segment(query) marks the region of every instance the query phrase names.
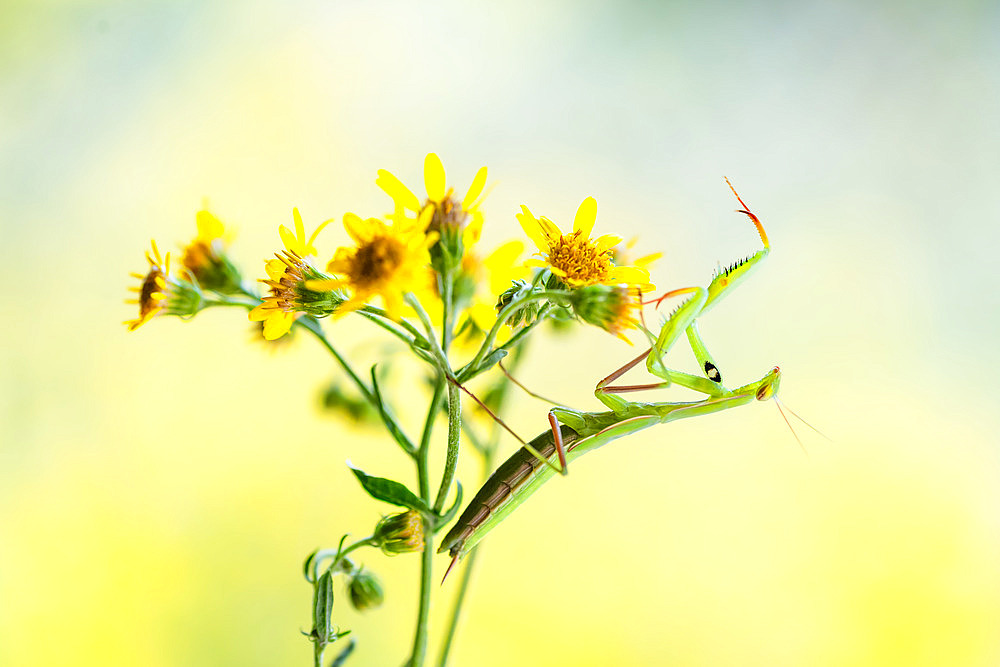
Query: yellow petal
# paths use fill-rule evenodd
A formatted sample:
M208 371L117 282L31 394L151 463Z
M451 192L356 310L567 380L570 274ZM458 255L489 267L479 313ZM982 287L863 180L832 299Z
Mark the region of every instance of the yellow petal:
M250 321L263 321L267 319L274 310L272 308L268 308L266 303L262 303L253 309L247 314Z
M264 324L263 331L264 338L269 341L278 339L288 333L292 326L295 320L295 314L291 313L278 312L267 319Z
M525 277L527 272L523 265L514 265L524 249L523 243L519 241L512 241L502 245L483 260L483 265L487 268L491 293L498 294L508 288L511 281L517 279Z
M369 225L354 213L348 212L343 216L343 223L346 231L356 243L361 244L370 240Z
M283 262L277 259L273 259L265 261L265 269L271 280L278 281L281 279L284 274L286 266Z
M420 210L420 203L416 196L393 174L385 170L380 169L377 173L376 184L378 186L397 203L412 211L417 212Z
M305 243L305 233L302 218L297 208L293 208L293 215L296 237L301 242Z
M616 282L620 282L630 284L649 284L649 275L647 270L636 267L626 266L624 267L616 267L611 270L610 275L611 279Z
M198 237L203 240L210 241L222 237L224 230L222 223L212 214L206 210L201 210L196 213L196 224L198 231Z
M484 331L489 331L496 319L497 313L495 308L486 302L478 301L470 306L467 312L470 318L478 328Z
M472 218L466 226L463 232L463 244L467 252L471 246L475 245L480 239L484 220L482 214L473 211Z
M403 301L399 293L393 291L393 292L382 293L382 297L388 317L396 321L400 321L400 314L403 305Z
M662 252L657 252L639 258L633 261L632 265L639 267L645 267L662 258L663 254Z
M349 313L359 309L366 305L366 298L359 295L356 295L340 305L334 313L334 318L339 318Z
M487 167L483 166L477 173L465 197L462 202L462 208L468 211L473 205L479 197L483 190L487 177Z
M428 153L425 158L424 167L424 179L428 197L432 201L439 203L444 199L445 193L445 171L439 157L434 153Z
M601 253L606 251L617 245L622 241L621 237L609 234L607 235L603 235L594 241L594 245L597 252Z
M588 197L581 203L576 214L574 222L574 231L581 232L583 236L589 238L597 217L597 201L592 197Z
M548 241L542 231L537 220L526 206L521 206L522 211L515 216L525 233L535 244L538 249L543 252L548 252L550 248Z
M351 268L356 250L351 248L339 247L336 251L334 256L326 267L328 271L342 274L348 272Z
M538 221L540 227L543 233L549 239L549 244L554 243L560 240L562 236L561 230L549 219L543 216Z
M434 205L428 205L421 211L417 221L417 228L421 231L425 231L432 220L435 209Z
M291 231L286 226L282 225L279 228L279 236L281 239L283 244L287 250L298 253L300 249L300 244L298 240Z
M322 222L308 239L307 244L311 250L310 254L317 254L315 249L313 246L315 240L318 236L321 231L329 224L336 219L331 218Z

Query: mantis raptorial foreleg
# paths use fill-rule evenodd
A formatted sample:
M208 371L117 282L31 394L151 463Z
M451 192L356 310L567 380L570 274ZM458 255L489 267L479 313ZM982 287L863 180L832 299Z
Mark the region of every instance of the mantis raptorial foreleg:
M669 387L673 383L704 394L711 398L732 397L732 393L723 386L721 373L703 341L697 326L697 319L735 287L769 254L770 246L761 222L749 209L726 178L733 193L743 207L737 211L746 215L753 223L764 245L763 249L751 256L717 272L707 288L688 287L670 291L651 302L658 305L668 298L689 295L687 299L675 310L663 325L655 341L649 349L600 381L595 389L595 397L616 413L624 413L632 404L616 394ZM666 368L662 358L675 344L683 332L686 336L695 357L705 375L698 376ZM637 385L610 385L644 359L651 375L661 378L662 382ZM562 442L558 408L549 412L549 420L560 463L560 472L567 475L565 452Z

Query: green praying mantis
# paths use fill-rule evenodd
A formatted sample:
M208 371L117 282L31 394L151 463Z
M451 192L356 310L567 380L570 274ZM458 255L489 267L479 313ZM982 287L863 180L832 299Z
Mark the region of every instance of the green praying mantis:
M719 412L757 401L765 401L777 395L781 377L781 371L776 365L759 380L731 390L723 386L721 375L698 331L697 320L744 280L770 252L770 245L762 224L725 179L743 208L738 210L752 221L764 247L751 256L717 272L707 287L690 287L673 290L650 302L658 305L668 298L683 296L687 297L665 322L651 347L600 381L595 388L595 397L610 409L604 412L583 412L556 406L549 411L550 428L525 445L500 466L484 484L443 540L438 553L448 552L452 558L448 571L481 540L556 473L566 474L569 462L612 441L658 424ZM702 400L683 402L634 402L626 400L620 394L669 387L673 383L706 395ZM662 359L683 333L686 337L705 376L700 376L668 369ZM611 384L644 360L647 370L662 381L641 385L616 385Z

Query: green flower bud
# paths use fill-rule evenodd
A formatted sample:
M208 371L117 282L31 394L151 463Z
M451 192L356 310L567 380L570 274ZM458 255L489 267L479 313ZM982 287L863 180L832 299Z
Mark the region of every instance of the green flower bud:
M639 299L625 287L620 285L592 285L574 289L570 296L570 302L574 312L579 318L588 323L599 327L627 341L624 335L625 330L638 327L634 315L641 306Z
M374 536L378 545L387 554L405 553L422 551L424 546L424 530L422 516L414 510L409 510L383 518L376 527Z
M368 570L361 569L351 577L348 586L351 603L356 610L363 611L380 607L384 600L384 593L378 578Z

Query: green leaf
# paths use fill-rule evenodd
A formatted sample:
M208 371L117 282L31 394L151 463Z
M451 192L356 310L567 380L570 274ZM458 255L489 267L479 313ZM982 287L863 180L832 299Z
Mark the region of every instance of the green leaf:
M456 498L452 506L442 514L437 516L435 523L435 532L438 531L449 523L455 515L461 504L463 493L461 482L456 482L457 489Z
M371 476L349 464L348 465L366 492L374 498L392 504L415 510L424 514L431 513L430 509L425 502L413 493L405 486L398 482L384 478Z
M356 646L356 640L351 639L346 646L336 657L330 664L330 667L341 667L354 650ZM349 633L351 631L345 631L338 636L338 639Z
M507 356L508 350L500 348L502 349L496 349L485 358L476 369L474 375L477 375L491 368Z
M376 372L377 365L372 365L371 370L372 386L379 414L389 433L406 452L411 455L416 451L416 447L399 427L390 413L384 402L378 383Z

